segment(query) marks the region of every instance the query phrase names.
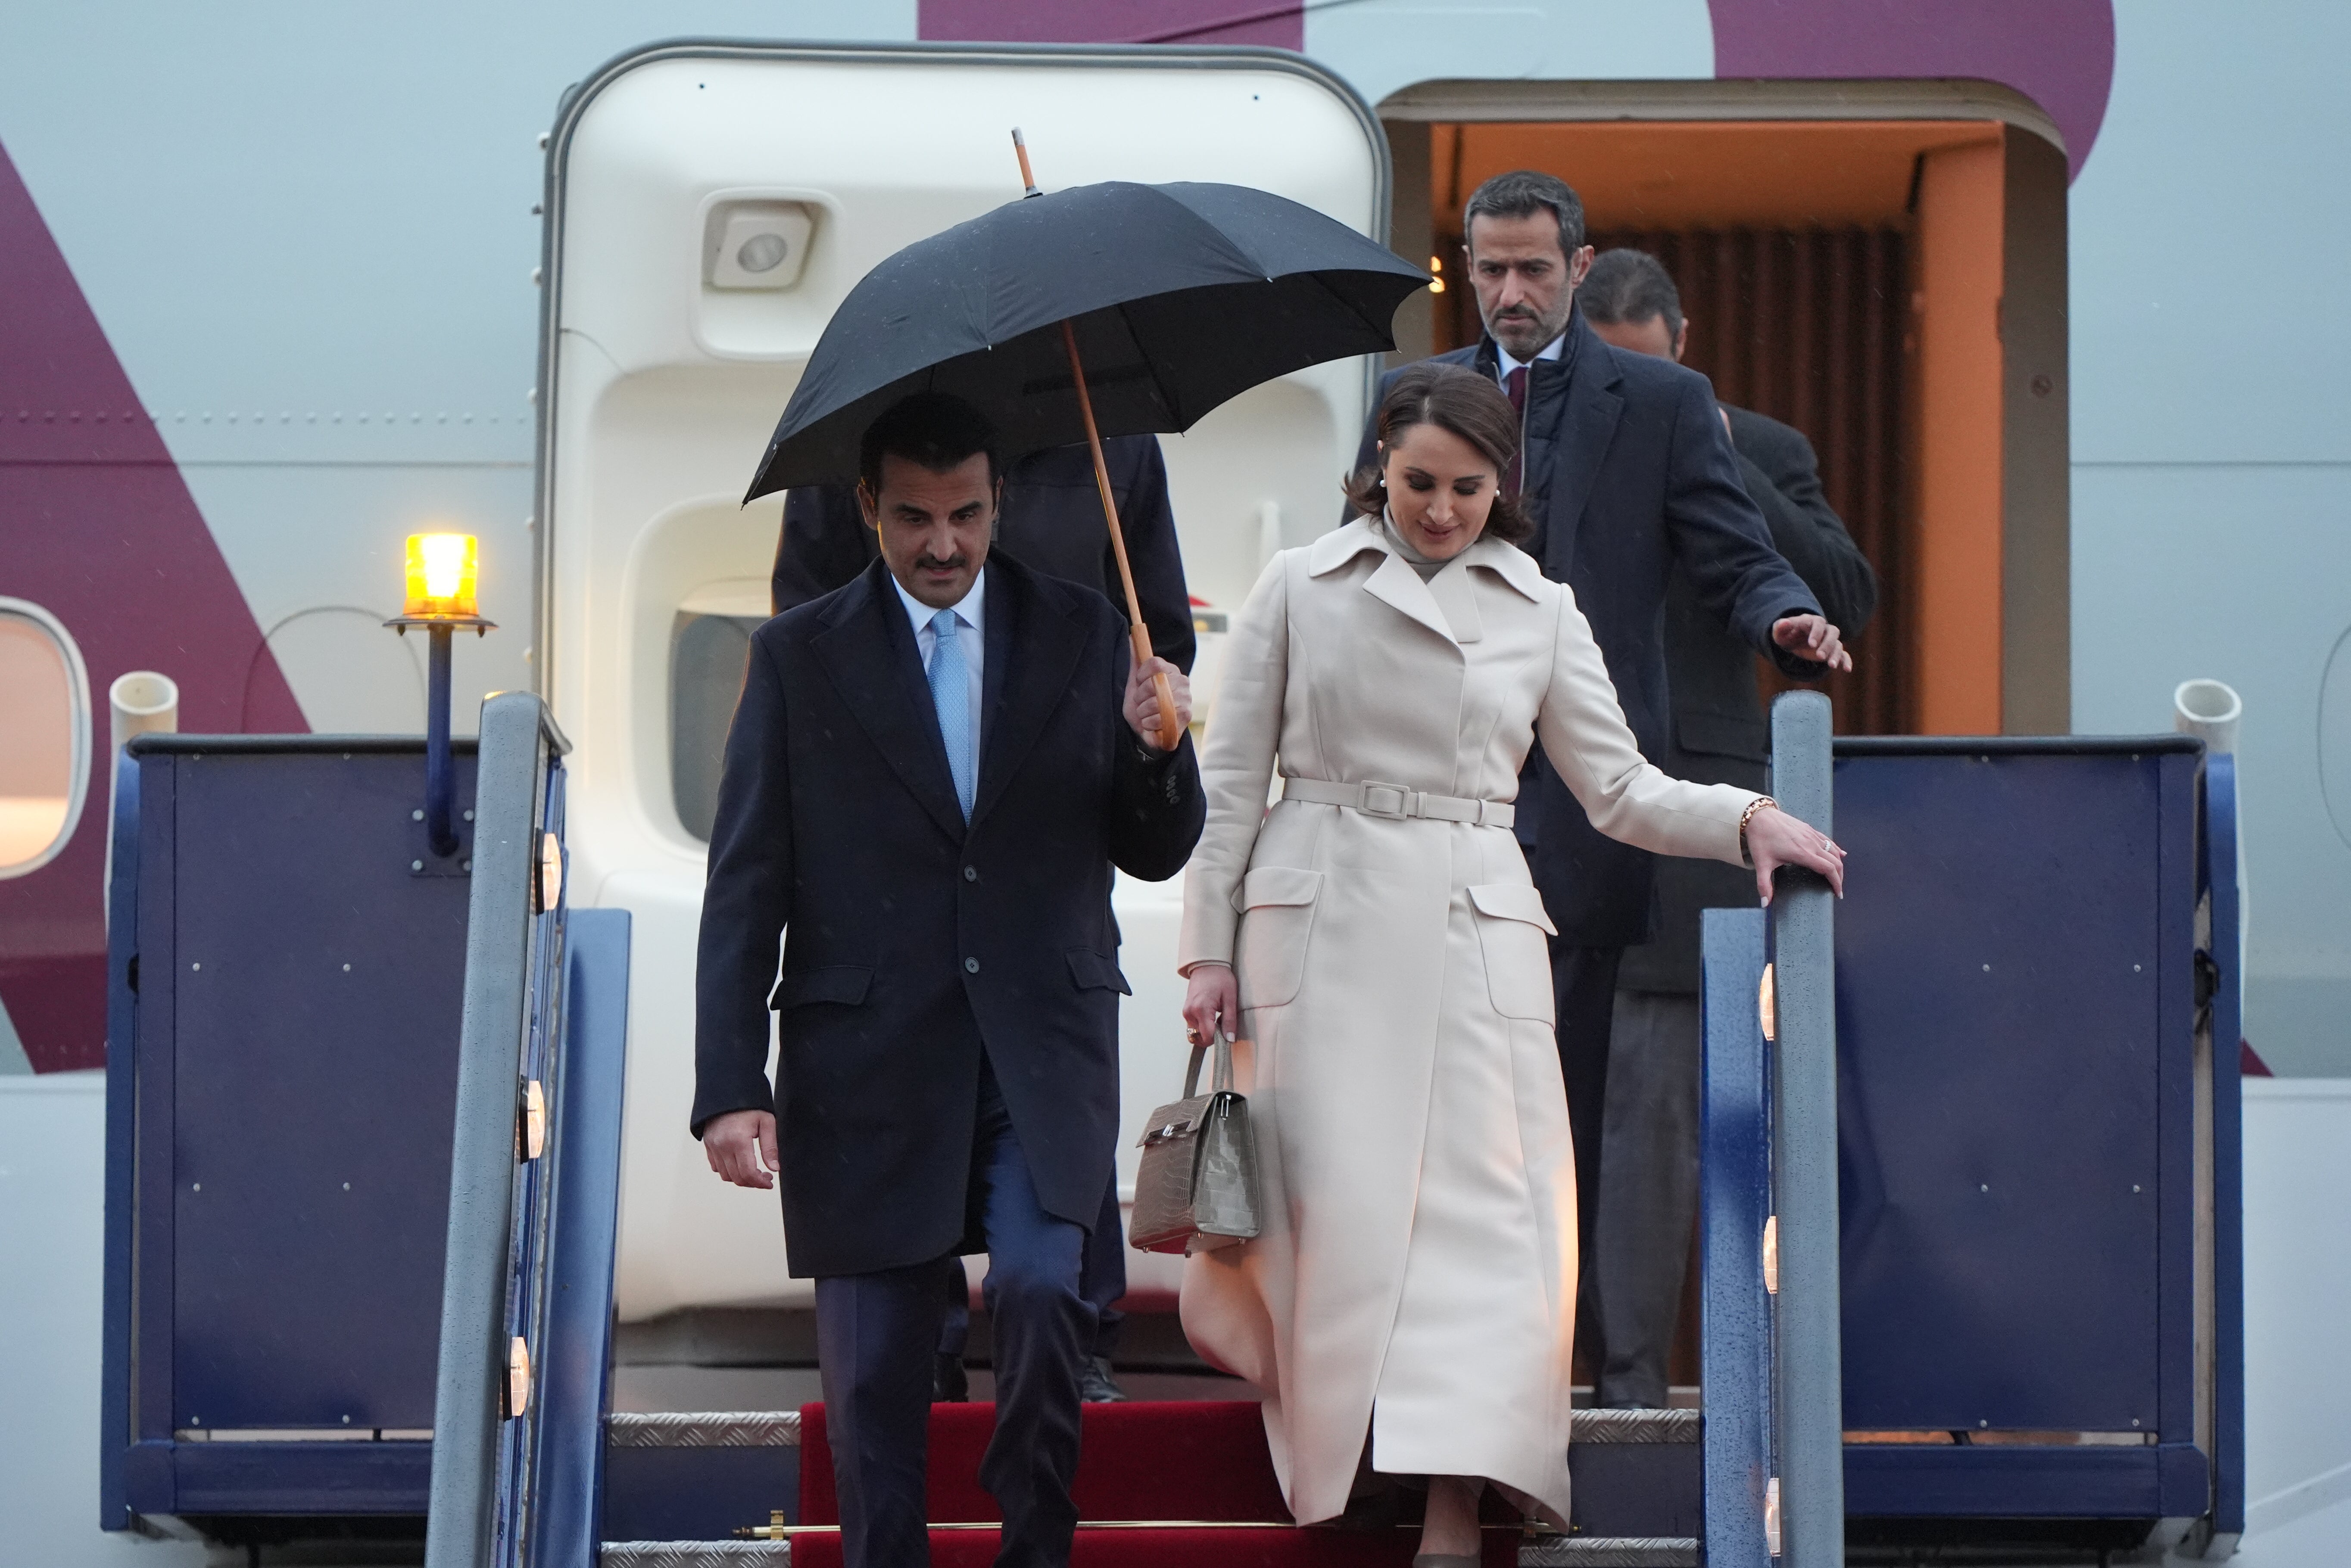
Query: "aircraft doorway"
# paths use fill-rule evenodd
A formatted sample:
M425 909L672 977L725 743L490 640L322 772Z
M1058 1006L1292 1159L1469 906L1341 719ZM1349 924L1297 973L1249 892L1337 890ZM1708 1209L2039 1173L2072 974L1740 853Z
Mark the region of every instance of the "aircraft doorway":
M1827 496L1880 575L1879 611L1855 647L1857 671L1830 685L1841 733L2052 733L2070 729L2064 154L2036 109L1985 87L1985 103L1954 99L1946 83L1914 104L1885 84L1864 104L1841 83L1833 104L1750 93L1751 84L1658 84L1647 104L1599 99L1585 84L1521 84L1505 99L1489 96L1498 84L1437 84L1407 90L1383 107L1397 166L1395 242L1402 254L1432 256L1445 283L1422 320L1399 322L1409 357L1475 342L1480 325L1460 262L1460 205L1483 178L1521 166L1558 174L1583 197L1591 244L1648 250L1675 275L1691 327L1686 362L1711 378L1721 399L1793 424L1813 441Z

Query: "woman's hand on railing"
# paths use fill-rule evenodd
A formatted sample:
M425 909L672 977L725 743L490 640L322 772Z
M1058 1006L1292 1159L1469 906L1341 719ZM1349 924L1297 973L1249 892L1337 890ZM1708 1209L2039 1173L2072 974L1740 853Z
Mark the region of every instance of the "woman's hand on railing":
M1756 873L1761 903L1768 907L1773 897L1772 874L1781 866L1794 866L1813 871L1824 878L1837 896L1842 898L1844 850L1819 831L1774 805L1765 805L1750 818L1745 832L1746 846Z
M1219 1031L1238 1037L1239 1023L1237 978L1231 965L1206 961L1192 967L1183 1012L1187 1027L1187 1038L1191 1044L1213 1044Z
M709 1167L725 1180L741 1187L764 1189L772 1188L780 1167L775 1116L766 1110L744 1109L726 1113L712 1119L703 1129L703 1142Z

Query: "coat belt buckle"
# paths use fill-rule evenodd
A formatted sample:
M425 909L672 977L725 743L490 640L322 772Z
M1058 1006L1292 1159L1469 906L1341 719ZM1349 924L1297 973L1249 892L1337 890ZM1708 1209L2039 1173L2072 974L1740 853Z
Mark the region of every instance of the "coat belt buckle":
M1405 820L1416 813L1418 793L1399 785L1366 781L1359 786L1359 798L1356 808L1362 815L1385 820Z

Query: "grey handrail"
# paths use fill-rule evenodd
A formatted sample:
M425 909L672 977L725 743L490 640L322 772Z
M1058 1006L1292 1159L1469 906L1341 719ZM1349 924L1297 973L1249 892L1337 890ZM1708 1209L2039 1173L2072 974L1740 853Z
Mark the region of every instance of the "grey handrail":
M1776 998L1773 1114L1777 1267L1776 1437L1779 1458L1782 1561L1796 1568L1843 1568L1844 1541L1834 897L1824 881L1809 872L1788 872L1780 880L1771 905L1773 987ZM1771 793L1784 811L1833 836L1832 704L1818 691L1783 693L1772 705Z
M474 846L425 1556L426 1568L481 1568L492 1551L507 1359L504 1330L516 1164L517 1085L531 959L533 893L547 768L563 745L538 698L512 691L489 697L481 711Z

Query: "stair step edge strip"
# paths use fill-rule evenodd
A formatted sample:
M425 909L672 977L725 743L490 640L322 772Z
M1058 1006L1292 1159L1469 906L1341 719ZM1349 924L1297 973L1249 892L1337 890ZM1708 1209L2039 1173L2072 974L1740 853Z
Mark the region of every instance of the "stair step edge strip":
M1698 1444L1703 1436L1703 1414L1698 1409L1583 1409L1573 1411L1571 1419L1571 1444L1592 1443L1655 1444Z
M606 1417L607 1445L611 1448L799 1448L801 1440L801 1417L797 1410L779 1412L700 1412L612 1413Z
M601 1544L601 1568L789 1568L790 1544L787 1542L675 1541L672 1542L610 1542Z
M616 1448L692 1448L799 1447L802 1434L799 1411L777 1412L697 1412L615 1413L607 1417L608 1445ZM1703 1422L1699 1410L1586 1410L1574 1413L1571 1438L1575 1443L1656 1444L1696 1444L1702 1438Z
M1523 1545L1519 1557L1520 1568L1698 1568L1700 1542L1694 1538L1658 1538L1556 1537Z

